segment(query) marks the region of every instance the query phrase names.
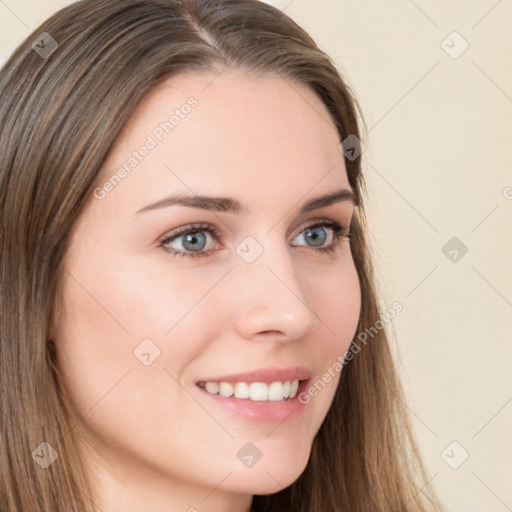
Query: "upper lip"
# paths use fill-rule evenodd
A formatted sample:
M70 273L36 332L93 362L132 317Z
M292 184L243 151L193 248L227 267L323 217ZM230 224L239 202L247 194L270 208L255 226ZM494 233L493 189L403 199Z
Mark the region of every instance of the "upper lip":
M306 380L312 377L311 371L303 367L291 367L289 368L273 368L259 369L254 371L206 378L200 380L199 382L255 382L270 383L278 381L299 380Z

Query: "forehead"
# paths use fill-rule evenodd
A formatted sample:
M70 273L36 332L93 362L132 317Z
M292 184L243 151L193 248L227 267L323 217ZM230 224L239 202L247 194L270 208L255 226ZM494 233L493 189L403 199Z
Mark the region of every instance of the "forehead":
M114 191L118 197L122 188L124 196L131 197L136 193L148 199L156 199L164 192L185 191L197 193L212 192L237 194L243 189L255 195L277 199L280 194L294 195L297 200L315 186L325 190L342 185L349 188L342 154L339 150L339 135L324 105L312 90L305 86L271 75L254 77L235 70L224 70L220 75L212 72L180 74L169 78L148 94L139 105L111 149L100 179L105 181L123 166L128 174Z

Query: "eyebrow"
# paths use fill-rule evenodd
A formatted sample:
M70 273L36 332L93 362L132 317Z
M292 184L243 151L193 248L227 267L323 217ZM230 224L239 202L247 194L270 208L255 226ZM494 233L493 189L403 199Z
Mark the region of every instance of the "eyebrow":
M238 214L248 214L248 208L237 200L229 197L217 197L201 195L192 195L177 194L165 198L144 207L137 212L137 214L158 209L169 207L175 205L179 205L206 210L218 212L224 212ZM331 205L339 202L348 201L356 205L356 199L355 195L352 191L345 189L340 189L324 195L319 196L308 201L301 207L300 214Z

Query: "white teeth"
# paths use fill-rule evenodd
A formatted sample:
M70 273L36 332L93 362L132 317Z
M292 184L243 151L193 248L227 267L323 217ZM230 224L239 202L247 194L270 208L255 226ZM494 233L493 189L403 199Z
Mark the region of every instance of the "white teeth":
M226 382L200 382L199 386L203 388L208 392L212 394L216 394L228 398L233 396L237 399L249 399L253 401L280 401L294 398L297 393L300 381L296 379L291 381L277 381L269 384L258 382L249 383L243 382L232 383Z
M245 399L250 398L250 388L249 384L241 382L242 383L237 383L235 384L234 393L235 398L241 399Z
M217 394L219 391L219 387L218 383L214 382L207 382L205 385L206 390L210 393L215 394Z
M220 384L219 382L219 395L220 395L224 397L230 397L232 396L234 392L234 388L233 384L225 382L221 382Z
M294 398L297 392L299 383L298 380L293 380L295 381L291 381L290 386L290 398Z
M264 383L250 383L250 399L253 401L268 401L268 385Z
M282 382L273 382L268 388L268 400L271 401L278 401L283 399L284 398L283 391L283 386Z
M283 396L284 398L288 398L290 394L290 381L285 381L283 384Z

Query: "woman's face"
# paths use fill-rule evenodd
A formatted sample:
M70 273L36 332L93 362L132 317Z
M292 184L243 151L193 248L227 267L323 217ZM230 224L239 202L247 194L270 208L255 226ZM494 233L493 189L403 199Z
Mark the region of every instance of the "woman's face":
M65 261L59 304L55 311L52 334L57 350L57 363L77 414L73 429L86 438L85 457L99 480L105 503L116 494L126 501L126 510L142 496L147 509L163 503L165 491L185 510L231 499L277 492L297 479L306 466L313 440L330 407L340 377L339 363L354 336L360 311L360 287L349 244L332 226L349 226L355 207L345 193L329 203L306 205L313 199L350 189L337 132L323 104L309 88L274 77L251 78L241 72L225 70L222 74L184 74L169 79L144 99L110 151L92 199L74 227ZM293 385L293 380L301 380L296 398L282 398ZM318 381L316 396L299 401L298 397ZM224 396L236 392L241 398L213 395L217 387ZM330 371L330 379L321 376Z

